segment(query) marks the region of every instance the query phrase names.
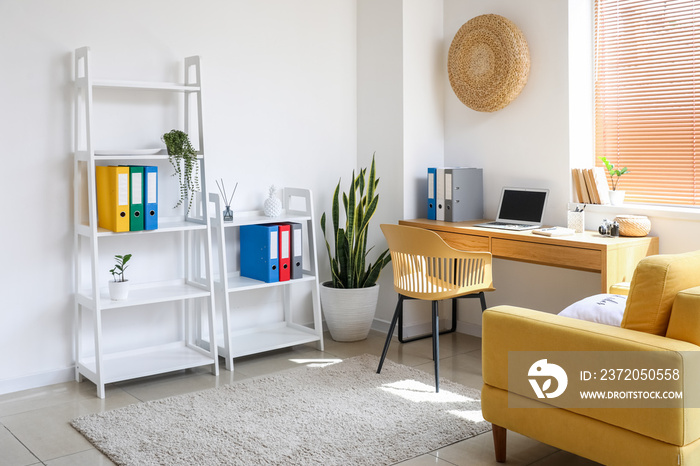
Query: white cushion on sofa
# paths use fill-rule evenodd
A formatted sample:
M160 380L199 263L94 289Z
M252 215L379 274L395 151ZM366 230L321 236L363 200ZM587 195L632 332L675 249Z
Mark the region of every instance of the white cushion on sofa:
M612 294L598 294L583 299L574 303L559 313L558 315L620 327L623 316L627 299L627 296Z

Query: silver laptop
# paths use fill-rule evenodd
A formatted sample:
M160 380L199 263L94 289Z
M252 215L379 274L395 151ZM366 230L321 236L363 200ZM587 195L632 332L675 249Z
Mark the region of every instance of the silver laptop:
M549 191L548 189L525 188L519 188L505 187L502 191L498 211L498 215L495 221L478 224L474 226L520 231L541 228Z

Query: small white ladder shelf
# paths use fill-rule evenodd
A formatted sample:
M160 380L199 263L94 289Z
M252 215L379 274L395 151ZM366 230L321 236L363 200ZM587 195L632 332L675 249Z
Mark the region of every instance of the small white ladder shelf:
M318 277L318 267L315 247L316 241L312 193L309 189L283 188L283 212L279 217L269 218L259 211L234 212L233 222L223 222L223 206L218 194L210 193L210 200L214 205L213 235L215 239L219 264L216 285L220 295L218 299L223 319L219 351L226 361L226 369L233 370L233 358L292 346L316 342L319 350L323 351L323 334ZM304 260L302 278L278 282L268 283L240 276L239 231L242 225L293 222L302 224ZM282 288L283 320L266 325L256 325L232 330L232 326L238 318L232 306L237 294L255 290L270 290ZM312 325L303 325L294 321L294 311L291 296L292 289L304 287L311 288Z

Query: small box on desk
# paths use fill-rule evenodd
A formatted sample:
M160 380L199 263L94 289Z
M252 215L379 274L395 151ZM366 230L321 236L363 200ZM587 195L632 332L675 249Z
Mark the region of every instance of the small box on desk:
M479 168L447 167L445 168L428 168L428 219L452 222L483 219L483 170Z

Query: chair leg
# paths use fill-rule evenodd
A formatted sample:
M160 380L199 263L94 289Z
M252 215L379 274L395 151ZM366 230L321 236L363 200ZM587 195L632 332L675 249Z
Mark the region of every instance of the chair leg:
M482 311L482 312L486 310L487 307L485 298L485 294L483 291L478 293L481 305Z
M422 335L414 337L408 338L404 338L403 333L403 309L399 317L398 326L398 339L400 343L407 343L423 339L432 337L432 332ZM452 320L450 329L444 330L439 332L440 335L456 332L457 324L457 298L452 298ZM413 298L409 298L403 297L406 299L415 299Z
M380 373L387 353L391 342L392 336L396 326L399 316L402 312L403 306L403 296L399 294L398 300L393 318L392 319L385 343L380 361L377 369L377 373Z
M435 385L436 393L440 392L439 391L439 327L438 304L438 301L432 301L432 318L433 336L432 340L433 346L433 353L435 376Z
M494 446L495 456L497 462L502 463L506 462L506 449L507 429L498 425L492 424L492 430Z

